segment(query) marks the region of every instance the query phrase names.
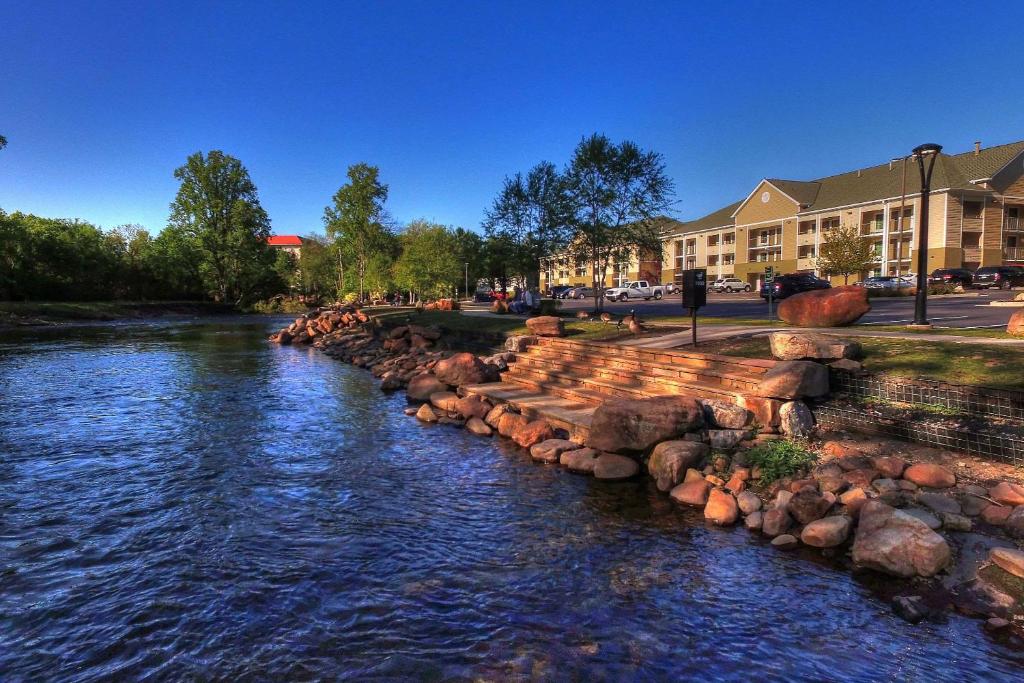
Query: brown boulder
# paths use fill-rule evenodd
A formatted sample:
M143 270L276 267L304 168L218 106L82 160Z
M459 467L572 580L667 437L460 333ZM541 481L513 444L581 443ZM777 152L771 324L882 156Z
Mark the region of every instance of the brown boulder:
M792 519L784 506L770 509L764 511L762 519L761 530L765 535L773 537L785 533L792 526Z
M724 526L734 524L738 518L739 512L738 506L736 500L731 494L719 489L712 489L709 494L708 500L704 509L704 514L705 518L715 524Z
M461 386L471 384L477 384L489 381L491 372L483 362L472 353L462 352L445 359L438 361L434 368L434 375L440 380L452 386Z
M1019 578L1024 578L1024 551L1010 548L994 548L990 550L990 560L995 564L1005 571Z
M698 507L703 507L707 502L711 486L707 481L700 480L680 484L671 489L670 496L676 501L683 504Z
M594 467L593 473L596 479L611 480L622 480L631 478L638 474L640 470L639 464L632 458L620 455L609 453L603 453L597 457Z
M561 337L565 336L564 323L562 319L556 316L538 316L526 320L526 324L531 334L543 337Z
M826 366L809 361L780 361L763 375L755 391L758 396L780 399L798 399L806 397L820 397L829 393L829 378Z
M892 479L897 479L901 477L907 466L906 461L901 458L894 456L880 456L872 459L872 466L884 477Z
M989 505L983 508L980 515L983 521L994 526L1001 526L1005 524L1010 515L1013 511L1013 507L998 505Z
M529 422L528 418L520 414L507 412L500 416L497 423L497 430L500 435L510 439L514 432L526 426Z
M787 505L788 512L801 524L808 524L824 516L833 503L813 488L804 488L794 494Z
M448 390L448 385L443 382L430 373L421 373L411 378L408 383L406 390L408 399L412 401L420 401L424 402L430 399L431 394Z
M587 445L603 451L623 453L637 453L645 451L661 441L668 440L699 428L703 423L703 411L697 399L685 396L665 396L645 399L614 399L606 401L597 407L593 415Z
M776 432L780 424L780 411L783 401L769 398L744 395L738 399L737 404L752 413L756 424L760 426L762 432Z
M929 528L923 521L878 501L867 501L861 510L859 523L855 536L852 553L855 564L900 577L933 576L947 566L951 559L951 550L945 539Z
M1011 506L1024 505L1024 486L1005 481L998 484L989 490L988 496L999 503Z
M454 411L466 418L477 417L481 419L485 418L492 408L490 404L477 394L472 394L454 401Z
M868 499L865 491L860 488L854 488L842 493L839 497L839 502L845 506L853 517L857 517L861 509Z
M834 336L814 333L774 332L769 335L772 356L780 360L824 360L853 359L858 357L862 354L860 342L845 340Z
M851 526L850 518L843 516L830 516L810 522L801 533L801 541L807 545L820 548L828 548L841 545L848 537Z
M530 449L531 457L535 460L552 463L558 463L562 453L580 448L580 444L564 439L550 439L533 445Z
M430 394L430 403L441 410L448 412L455 412L455 406L458 400L458 396L454 393L449 391L441 391Z
M563 452L560 456L559 461L561 465L574 472L592 474L594 470L597 460L600 453L594 449L590 448L581 448Z
M688 469L697 467L709 453L708 447L704 443L677 440L661 442L654 449L647 463L648 472L656 481L657 488L662 491L667 491L682 482Z
M855 469L844 473L843 480L851 486L849 487L866 489L870 488L873 481L878 479L879 475L878 471L873 469Z
M917 463L907 468L903 474L903 478L910 481L919 486L934 488L948 488L954 486L956 482L955 475L948 469L939 465L927 463Z
M853 286L843 286L827 289L810 291L796 294L782 301L778 307L778 315L787 324L800 327L833 327L846 326L855 322L871 310L866 288Z
M555 433L553 428L544 420L533 420L517 426L511 431L511 437L520 447L529 448L538 443L555 438Z
M425 403L420 406L420 407L416 413L416 418L425 422L437 422L438 417L429 404Z
M485 423L480 417L470 417L467 421L465 425L466 430L476 435L483 436L491 436L492 432L492 428Z
M1017 337L1024 337L1024 310L1016 310L1011 316L1007 325L1006 331L1009 335Z
M513 412L511 408L508 404L499 404L490 410L484 419L485 423L492 428L497 429L499 424L500 418L507 413Z

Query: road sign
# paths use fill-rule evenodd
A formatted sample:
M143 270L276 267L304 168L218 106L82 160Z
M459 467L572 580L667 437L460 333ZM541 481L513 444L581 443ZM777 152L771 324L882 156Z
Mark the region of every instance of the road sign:
M765 282L769 284L774 281L774 270L773 266L765 266Z
M706 269L691 269L682 271L682 303L684 308L689 308L692 319L691 323L692 339L693 346L697 347L697 312L698 308L706 305L707 297Z

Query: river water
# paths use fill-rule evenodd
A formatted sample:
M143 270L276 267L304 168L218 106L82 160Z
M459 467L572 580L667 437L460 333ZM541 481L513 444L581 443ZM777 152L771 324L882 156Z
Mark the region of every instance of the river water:
M920 681L1021 680L1024 652L984 632L979 621L953 616L944 623L911 626L893 616L878 588L811 554L778 552L744 529L713 529L644 482L610 484L533 463L521 450L448 427L423 425L402 414L403 395L385 396L370 375L305 348L278 347L263 340L281 321L219 320L80 326L0 334L0 680L396 680L801 680Z

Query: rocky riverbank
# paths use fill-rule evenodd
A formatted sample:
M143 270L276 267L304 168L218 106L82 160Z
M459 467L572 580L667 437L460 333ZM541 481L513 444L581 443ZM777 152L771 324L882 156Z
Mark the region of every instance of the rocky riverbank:
M741 525L769 540L774 549L822 553L854 571L870 571L898 578L894 609L910 622L935 617L950 607L988 619L990 628L1018 628L1024 621L1024 554L1017 543L1024 538L1024 489L1015 478L974 477L969 466L952 454L895 442L838 438L816 427L801 398L820 396L824 365L803 359L817 355L847 361L852 349L831 339L779 338L779 356L792 358L766 374L755 409L679 395L645 399L610 399L595 410L587 439L580 443L543 419L532 419L506 404L493 404L463 387L495 381L536 338L510 337L504 352L484 357L448 348L441 330L409 321L388 328L356 309L325 311L299 320L270 338L280 343L312 343L327 354L372 371L387 392L405 388L411 406L405 411L423 422L463 428L483 437L495 435L512 440L538 461L611 482L648 474L659 488L679 504L699 509L709 525ZM769 481L788 452L806 453L808 459L780 478Z

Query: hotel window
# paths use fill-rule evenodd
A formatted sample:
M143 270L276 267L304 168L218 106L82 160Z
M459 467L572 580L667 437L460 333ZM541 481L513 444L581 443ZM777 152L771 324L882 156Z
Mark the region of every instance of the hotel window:
M727 254L723 256L723 265L733 265L735 260L734 254Z
M719 240L719 235L712 235L707 238L707 246L710 248L718 246Z
M707 259L708 266L718 266L718 255L709 255Z
M982 201L965 201L963 204L963 217L966 219L976 219L981 218L982 212Z
M832 217L830 218L822 219L821 223L821 227L822 231L830 230L831 229L840 227L840 217Z
M799 223L799 235L814 235L816 228L814 221L804 221Z
M733 245L735 242L735 233L728 233L724 235L723 242L724 245Z
M577 262L575 268L575 276L578 278L586 277L587 273L587 266L586 262Z

